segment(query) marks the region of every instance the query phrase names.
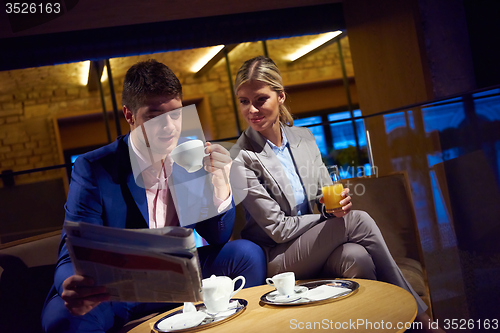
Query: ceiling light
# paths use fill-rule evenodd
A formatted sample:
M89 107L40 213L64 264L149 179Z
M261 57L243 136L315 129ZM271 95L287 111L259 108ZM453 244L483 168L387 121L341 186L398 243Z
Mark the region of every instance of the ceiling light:
M294 61L309 53L324 44L328 42L342 33L343 32L339 30L337 31L331 32L318 35L318 37L310 42L309 44L301 48L294 53L289 56L289 61Z
M107 72L107 68L108 67L104 66L102 72L102 74L100 80L101 82L105 82L108 78Z
M199 71L202 68L216 55L224 48L224 45L220 45L212 47L211 47L202 58L201 58L191 67L191 71L195 73Z
M82 85L86 86L88 83L89 73L90 65L90 61L82 61L84 62L80 62L80 67L79 80Z

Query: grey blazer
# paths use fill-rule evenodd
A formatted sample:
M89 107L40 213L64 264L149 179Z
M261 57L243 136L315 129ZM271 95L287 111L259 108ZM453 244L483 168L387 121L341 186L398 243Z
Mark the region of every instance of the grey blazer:
M236 202L241 201L245 209L246 217L246 224L242 231L242 237L258 244L267 252L278 243L285 243L294 239L302 234L310 228L325 219L321 213L322 208L318 201L321 196L321 184L332 184L323 162L313 134L307 128L283 126L283 129L288 140L292 157L305 190L311 214L296 216L296 205L291 186L280 162L270 146L262 135L250 128L246 129L231 150L231 154L234 160L231 171L231 183Z

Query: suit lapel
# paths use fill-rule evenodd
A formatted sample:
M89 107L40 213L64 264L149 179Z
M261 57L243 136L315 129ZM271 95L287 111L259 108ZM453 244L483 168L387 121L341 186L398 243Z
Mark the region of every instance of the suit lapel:
M312 165L311 156L306 146L306 141L304 138L297 134L293 127L284 126L284 130L288 140L292 157L296 166L297 171L304 187L309 205L310 210L312 213L311 200L315 200L316 196L316 193L310 193L310 189L315 187L315 178L313 175L316 171Z
M129 189L135 203L139 209L145 221L149 226L149 218L147 202L146 193L145 188L139 186L136 182L132 168L132 164L136 161L131 161L129 149L128 140L130 133L125 136L123 140L125 145L120 146L121 151L120 156L120 167L123 173L122 176L125 180L128 188ZM139 176L138 182L142 182L142 178L143 177Z
M289 205L289 210L290 214L296 213L296 205L295 200L291 186L281 164L281 163L272 149L267 143L266 139L260 134L249 127L246 132L252 143L256 157L267 172L268 177L267 181L271 184L271 191L274 183L278 187L282 194L286 199Z
M141 213L148 225L149 225L149 218L147 202L146 193L145 189L137 185L132 172L128 174L127 181L127 185L131 193L135 203L139 209Z

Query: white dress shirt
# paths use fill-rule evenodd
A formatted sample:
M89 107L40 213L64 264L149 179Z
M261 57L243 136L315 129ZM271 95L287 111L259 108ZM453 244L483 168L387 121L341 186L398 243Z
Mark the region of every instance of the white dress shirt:
M134 175L141 174L144 181L144 185L146 192L149 219L148 223L150 228L160 228L166 226L179 226L179 220L177 216L175 204L172 198L168 184L168 179L172 173L173 161L168 155L159 162L152 165L141 153L129 137L129 145L136 156L137 164L132 163L132 167L140 170L134 170ZM232 192L226 200L219 199L213 193L213 201L219 213L223 212L232 203Z

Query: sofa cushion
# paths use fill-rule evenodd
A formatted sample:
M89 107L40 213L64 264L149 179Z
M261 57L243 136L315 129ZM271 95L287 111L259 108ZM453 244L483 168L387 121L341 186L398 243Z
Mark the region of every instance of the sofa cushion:
M32 267L27 267L16 257L4 255L0 255L0 262L4 268L0 281L0 332L41 332L40 316L45 299L52 285L55 265L48 265Z
M60 232L55 232L24 242L15 242L4 244L0 250L0 332L7 332L11 333L24 332L36 333L42 331L40 320L41 311L46 297L52 285L60 237Z
M399 257L394 259L402 272L404 277L410 284L415 291L419 296L423 296L427 294L426 290L424 277L423 270L421 264L417 261L413 259L407 258L401 258Z

